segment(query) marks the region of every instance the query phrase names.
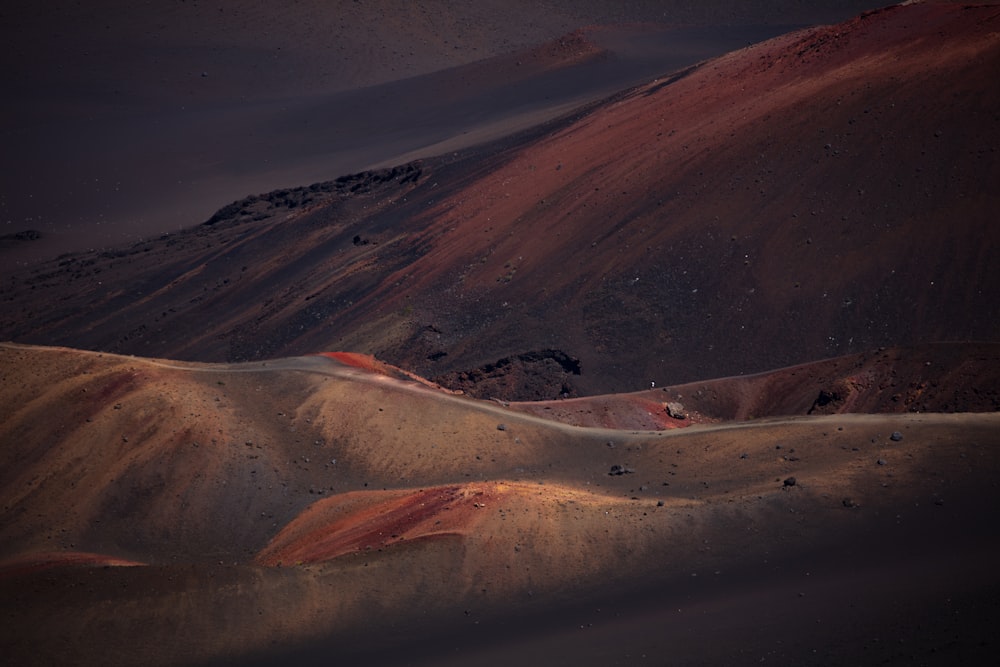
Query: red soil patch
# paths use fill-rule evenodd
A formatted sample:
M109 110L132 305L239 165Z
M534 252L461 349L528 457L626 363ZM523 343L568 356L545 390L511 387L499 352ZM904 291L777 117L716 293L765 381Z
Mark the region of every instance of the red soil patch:
M412 492L354 492L343 494L315 503L281 531L255 559L257 563L270 566L324 562L348 553L381 548L400 542L446 535L461 535L469 530L481 505L478 498L486 494L485 489L466 486L446 486Z
M318 355L323 356L337 361L348 366L359 368L380 374L393 376L397 374L398 369L389 365L379 361L374 356L367 354L348 352L323 352Z
M396 379L413 381L431 388L451 393L463 393L459 391L451 391L433 382L399 367L383 362L368 354L349 352L323 352L316 355L331 359L347 366L364 370Z
M48 552L23 555L0 563L0 579L19 576L41 571L64 567L124 567L143 566L145 563L123 559L103 554L84 552Z

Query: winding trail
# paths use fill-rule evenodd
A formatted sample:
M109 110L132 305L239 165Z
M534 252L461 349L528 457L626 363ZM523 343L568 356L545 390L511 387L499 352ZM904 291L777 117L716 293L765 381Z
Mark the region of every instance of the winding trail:
M695 424L685 428L668 430L634 430L578 426L506 408L494 402L450 393L413 380L400 379L347 364L323 354L275 359L258 362L225 363L178 362L61 347L49 347L0 341L0 349L25 350L62 350L139 362L161 368L196 373L224 373L228 374L290 372L306 373L367 384L389 386L395 390L421 394L432 399L503 418L505 423L533 424L572 436L606 437L633 442L642 442L682 437L686 435L811 424L868 424L887 421L925 421L929 414L933 414L935 421L951 421L965 423L1000 424L1000 413L929 413L849 414L786 416L710 424Z

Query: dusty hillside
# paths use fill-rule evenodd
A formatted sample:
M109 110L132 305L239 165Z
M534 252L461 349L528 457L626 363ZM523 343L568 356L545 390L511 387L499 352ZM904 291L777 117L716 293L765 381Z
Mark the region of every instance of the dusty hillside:
M458 141L473 139L481 126L514 121L529 107L557 107L582 94L588 100L602 95L608 74L599 70L531 84L540 47L589 25L656 24L662 30L708 26L691 45L671 35L619 40L611 51L623 65L636 58L688 56L685 65L779 33L778 25L808 25L842 19L872 5L862 0L830 0L821 4L782 0L750 4L725 0L697 3L660 0L531 2L486 0L474 3L445 0L414 2L303 0L291 3L233 1L146 3L105 0L84 3L58 0L45 3L8 3L0 12L1 85L5 91L0 169L7 183L0 206L0 248L5 262L47 259L68 251L104 247L156 236L194 224L228 201L246 194L333 178L362 169L438 143L446 127ZM511 55L529 85L512 88L487 74L471 80L457 76L471 64ZM637 81L628 65L617 72L622 87ZM29 244L15 233L41 231ZM568 62L543 53L545 66Z
M1000 411L1000 345L979 343L922 345L911 348L888 348L794 366L752 375L700 381L628 393L524 402L500 402L513 409L580 426L598 426L625 429L669 429L704 424L782 416L795 416L861 413L992 412Z
M565 118L479 149L237 202L195 229L115 250L74 255L5 276L0 334L16 340L186 359L247 360L336 348L363 351L469 392L480 378L502 399L616 392L759 371L884 346L948 340L996 340L1000 281L995 254L999 138L996 121L1000 7L927 3L888 8L833 27L811 29L757 45L654 82Z
M0 448L2 649L19 664L135 664L195 664L221 660L315 663L366 656L369 664L427 663L469 656L495 664L514 648L534 662L556 655L579 664L631 664L640 652L685 664L774 654L799 662L819 646L835 662L873 657L904 662L934 654L944 662L985 656L995 621L997 535L980 517L996 510L998 427L995 415L834 415L779 419L659 432L574 427L442 391L358 356L314 356L238 365L187 364L59 349L4 346L0 350ZM726 640L699 640L719 631Z

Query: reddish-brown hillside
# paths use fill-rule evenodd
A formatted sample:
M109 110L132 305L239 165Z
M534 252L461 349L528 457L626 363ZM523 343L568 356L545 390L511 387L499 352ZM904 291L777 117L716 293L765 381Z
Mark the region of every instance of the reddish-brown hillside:
M800 26L841 20L872 6L868 0L765 0L749 3L738 0L559 0L399 1L303 0L281 3L216 0L212 2L138 3L123 0L51 0L45 3L6 3L0 24L3 142L0 170L4 175L0 245L3 262L48 259L61 253L147 239L193 224L224 203L250 192L261 192L356 172L378 163L401 163L412 150L424 157L443 150L430 148L445 140L465 146L480 142L483 128L508 128L582 100L593 100L658 74L643 66L664 58L689 64ZM653 24L660 35L650 41L648 33L616 41L598 67L564 68L558 76L538 75L557 64L568 65L580 54L551 42L586 25ZM495 58L505 58L511 69L496 68Z
M554 123L500 142L417 164L239 202L196 229L115 251L71 256L5 277L0 335L14 340L199 360L244 360L329 349L361 350L445 384L472 391L481 378L504 399L604 393L754 372L883 346L945 340L996 340L1000 334L1000 230L995 223L1000 177L1000 37L1000 6L917 3L873 12L843 24L791 34L670 75Z

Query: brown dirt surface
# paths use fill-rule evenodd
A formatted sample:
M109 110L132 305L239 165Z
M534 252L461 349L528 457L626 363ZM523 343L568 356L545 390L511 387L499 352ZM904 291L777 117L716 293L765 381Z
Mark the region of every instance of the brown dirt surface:
M716 379L629 393L558 400L507 403L511 408L573 425L629 429L660 429L779 416L857 413L992 412L1000 411L1000 345L981 343L947 344L941 343L907 348L887 348L752 375ZM672 415L667 406L678 406Z
M133 664L138 657L151 664L324 662L334 649L345 661L363 657L371 664L434 664L461 655L497 665L515 649L533 662L561 655L585 665L658 654L684 665L743 656L807 659L817 645L833 661L973 660L989 655L996 614L998 535L982 514L995 511L1000 445L996 413L809 414L714 423L657 432L610 418L613 428L580 428L513 405L459 396L410 379L320 355L241 364L193 364L61 349L0 345L0 506L2 649L19 664ZM898 365L901 380L934 350L929 348L842 359L774 374L835 380L838 370ZM779 396L782 384L766 376L706 382L718 395L749 397L765 379ZM610 414L644 399L632 394L604 404ZM606 644L613 635L625 642L611 655ZM958 360L960 346L933 358ZM965 347L969 359L984 358L985 350Z

